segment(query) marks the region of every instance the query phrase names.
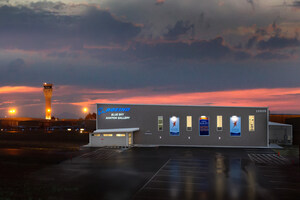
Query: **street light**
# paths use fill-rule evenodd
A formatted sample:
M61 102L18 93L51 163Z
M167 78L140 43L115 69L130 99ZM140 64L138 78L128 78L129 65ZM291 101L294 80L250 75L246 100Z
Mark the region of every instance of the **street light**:
M87 113L88 112L88 108L86 107L84 107L83 110L84 113Z
M16 109L12 108L10 109L9 109L8 113L12 115L16 114Z

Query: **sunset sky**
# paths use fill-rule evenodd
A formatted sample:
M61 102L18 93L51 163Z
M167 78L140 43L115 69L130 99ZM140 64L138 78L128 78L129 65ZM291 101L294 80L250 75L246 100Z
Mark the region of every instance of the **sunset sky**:
M39 1L29 0L0 0L0 117L9 116L8 108L17 108L17 116L36 117L44 117L44 98L41 85L45 82L54 83L52 107L54 117L83 117L82 108L85 106L95 113L95 103L185 104L190 105L251 106L269 106L272 113L281 113L300 114L300 0L294 0L85 0Z

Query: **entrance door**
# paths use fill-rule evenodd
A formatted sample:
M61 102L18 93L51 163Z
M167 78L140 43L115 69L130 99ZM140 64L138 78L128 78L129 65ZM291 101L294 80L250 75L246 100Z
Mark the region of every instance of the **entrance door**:
M128 146L132 145L132 133L128 133Z

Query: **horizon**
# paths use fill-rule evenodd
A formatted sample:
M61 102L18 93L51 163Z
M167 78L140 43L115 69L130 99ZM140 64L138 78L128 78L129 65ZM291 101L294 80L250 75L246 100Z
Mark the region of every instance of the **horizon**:
M156 0L143 1L133 0L124 2L120 0L79 0L43 1L35 0L29 1L12 0L8 1L0 1L0 117L31 117L44 118L45 102L42 85L45 81L53 83L52 116L60 118L79 118L85 116L82 110L85 106L91 113L96 112L96 103L167 104L219 106L269 107L271 114L300 114L300 41L299 37L300 27L300 5L298 0L249 1L197 0L182 1ZM14 115L7 112L13 108L17 110Z

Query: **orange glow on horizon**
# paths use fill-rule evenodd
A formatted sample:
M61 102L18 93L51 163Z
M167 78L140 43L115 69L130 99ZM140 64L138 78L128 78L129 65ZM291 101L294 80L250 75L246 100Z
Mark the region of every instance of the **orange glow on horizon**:
M270 107L270 110L280 111L291 110L296 110L300 111L300 88L274 88L270 89L266 88L256 89L235 90L225 91L203 92L186 93L170 94L160 94L146 95L148 96L137 94L136 96L120 98L108 99L95 99L83 102L70 103L77 106L92 105L98 103L141 104L172 104L195 105L228 106L237 106L260 107Z
M3 86L1 87L0 88L0 94L15 93L31 93L42 92L42 89L39 87L20 86Z

